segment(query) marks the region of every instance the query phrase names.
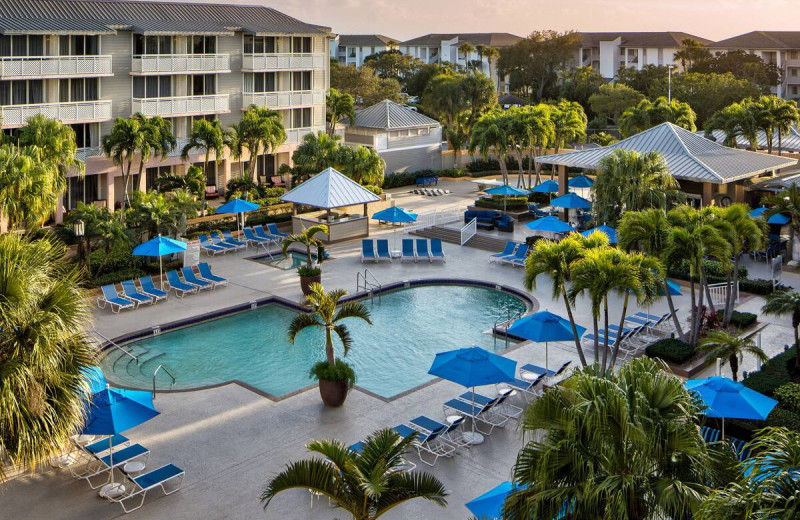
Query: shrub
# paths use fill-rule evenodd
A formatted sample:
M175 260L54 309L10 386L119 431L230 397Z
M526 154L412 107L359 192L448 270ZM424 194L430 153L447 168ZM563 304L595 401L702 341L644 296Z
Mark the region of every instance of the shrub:
M727 271L721 262L714 260L703 260L703 266L709 283L721 283L726 281ZM689 280L689 265L688 260L682 260L679 264L675 265L670 268L668 273L669 277L677 278L685 280ZM748 269L744 266L739 266L739 275L740 283L746 279L748 275Z
M684 363L692 358L695 354L695 350L690 344L675 338L667 338L657 341L651 344L646 347L646 354L652 358L658 358L668 362L679 364Z
M488 208L502 210L504 207L509 210L527 210L528 206L528 201L526 196L512 196L506 197L500 196L496 196L491 198L480 198L475 201L474 206L484 208ZM505 199L505 207L504 204L504 197Z
M136 268L129 269L125 269L117 271L107 272L104 274L95 278L89 282L89 286L94 287L100 287L109 284L115 283L140 277L146 274L143 270Z
M800 384L794 383L787 383L777 388L774 393L774 398L778 400L782 408L796 413L800 413Z
M348 387L352 388L356 381L356 375L351 365L338 358L333 365L329 364L325 361L321 361L312 366L309 375L312 379L319 380L335 381L339 382L344 381L348 382Z
M740 329L743 329L752 326L757 320L757 315L753 313L746 312L742 312L733 310L731 316L730 324Z
M120 244L112 247L109 253L102 247L91 252L89 256L89 267L94 276L100 276L109 273L137 268L141 262L140 258L132 256L132 248L127 244Z
M380 196L383 192L383 190L380 186L372 185L364 185L363 187L376 195Z
M784 427L796 431L800 431L800 414L779 406L774 408L767 418L766 422L767 426Z
M774 292L772 280L760 279L744 280L740 280L740 291L758 295L768 295ZM776 290L780 290L786 287L780 284Z
M791 378L789 374L789 367L793 365L795 357L795 351L793 346L785 351L777 355L762 365L761 370L749 373L742 383L749 388L766 395L772 397L777 389L783 385L791 382Z
M297 271L299 276L309 277L312 276L319 276L321 273L321 268L317 266L310 267L306 265L301 265L303 266L298 267Z

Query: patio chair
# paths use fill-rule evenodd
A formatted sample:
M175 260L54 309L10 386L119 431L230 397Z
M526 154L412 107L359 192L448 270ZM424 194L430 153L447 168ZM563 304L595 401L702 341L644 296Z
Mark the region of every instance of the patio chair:
M514 390L518 391L525 401L529 402L540 395L542 390L539 385L542 384L547 375L542 374L533 380L525 380L516 378L512 381L503 383Z
M485 435L490 435L495 427L503 427L509 421L508 417L501 417L497 414L492 413L493 407L500 397L497 397L482 405L476 402L474 408L471 402L467 402L460 399L452 399L442 404L446 414L448 409L454 411L460 415L471 418L475 423L475 429L479 432ZM479 424L483 424L488 426L488 430L482 430Z
M211 282L216 286L228 286L228 281L226 278L215 275L211 272L210 266L206 262L202 262L197 265L201 279L207 280Z
M363 264L367 260L377 262L377 256L374 250L374 241L370 239L363 239L362 242L361 260Z
M248 244L247 241L242 241L237 239L233 237L231 230L222 231L222 236L225 242L232 244L239 248L246 248Z
M547 370L543 367L533 364L527 364L520 367L520 373L530 373L539 376L545 375L546 378L551 379L560 375L571 365L572 361L566 361L560 368L556 370Z
M718 442L721 438L721 434L720 430L706 426L702 426L701 429L701 434L703 438L706 443L711 443Z
M209 290L214 288L216 286L210 281L206 281L198 278L191 266L182 267L180 271L184 279L187 284L197 286L199 290Z
M463 425L465 420L463 416L454 416L449 425L445 425L433 419L426 416L420 416L411 420L410 423L415 429L422 430L429 432L438 431L440 439L455 447L457 452L458 448L466 447L470 447L470 443L464 439L459 430Z
M246 247L246 244L241 242L236 243L227 240L218 232L211 232L209 236L212 240L214 244L228 249L234 251Z
M161 488L165 495L172 494L180 489L185 475L185 471L172 464L167 464L156 469L135 477L127 476L126 489L130 483L131 490L119 497L115 498L108 498L113 502L119 503L122 507L125 513L129 513L143 506L147 492L157 487ZM130 509L126 508L126 501L141 496L141 502L136 506ZM175 480L179 480L175 488L167 492L166 484Z
M78 477L87 481L92 489L96 489L107 483L110 479L110 474L108 479L98 484L93 481L94 477L113 470L126 464L136 459L143 458L146 463L150 453L148 449L139 444L134 444L119 450L113 451L113 462L110 452L102 456L96 456L94 461L89 464L91 471L84 476Z
M118 434L110 438L106 437L86 445L83 445L73 440L72 444L75 449L68 456L65 460L67 461L66 467L68 467L73 477L78 478L83 478L89 473L78 471L79 463L81 461L85 462L84 469L89 468L89 463L96 460L99 455L109 450L110 445L112 450L122 446L130 446L130 440L122 435ZM78 453L74 457L73 453Z
M266 238L257 236L252 228L243 228L243 233L248 243L258 246L258 245L265 246L271 241Z
M257 236L266 239L270 241L279 242L281 241L281 237L279 237L265 231L262 225L257 225L252 227L256 235Z
M377 245L377 261L386 260L392 262L391 254L389 248L388 240L384 239L379 239L376 241Z
M448 428L440 423L433 421L433 423L425 423L427 427L421 426L413 421L417 419L411 421L412 428L420 433L414 442L420 461L430 466L434 466L439 457L452 457L456 452L456 447L446 443L439 437ZM430 462L423 457L423 453L431 455L434 459ZM429 431L428 427L435 428Z
M284 238L288 236L288 234L280 231L275 223L268 223L267 226L268 232L272 235L277 237Z
M401 264L405 259L416 261L416 255L414 249L414 243L413 239L402 239L401 258Z
M135 302L137 307L142 304L146 304L151 305L155 302L154 298L139 291L136 286L133 279L123 281L119 284L121 285L124 297L125 297Z
M207 235L199 235L201 251L205 253L210 256L215 256L221 253L227 253L230 249L212 243L209 239Z
M490 262L495 262L502 258L506 257L513 256L515 250L518 244L512 241L508 241L503 251L499 253L497 253L490 255Z
M182 298L187 294L198 293L199 287L186 283L180 279L178 272L173 270L166 273L167 281L170 290L175 291L176 295Z
M138 281L141 287L143 293L152 297L157 301L164 300L168 299L168 292L155 287L155 285L150 275L139 277Z
M506 401L513 391L511 388L500 390L496 397L492 398L470 391L465 392L457 397L469 403L475 402L477 404L485 405L494 400L493 410L501 416L511 419L518 419L524 409L510 404Z
M730 437L731 447L735 455L739 461L743 462L749 458L751 454L751 450L747 442L737 438Z
M431 258L428 249L428 239L418 238L416 241L416 255L417 259L426 259L431 263Z
M117 313L124 309L134 309L137 305L134 301L120 296L115 288L114 284L103 285L101 289L102 295L97 298L98 308L104 308L109 304L112 312Z
M446 258L442 247L442 243L441 239L435 238L430 240L430 261L439 260L446 263Z
M528 253L529 247L525 244L521 244L516 249L514 254L506 257L500 258L499 261L503 263L507 263L513 265L513 266L524 265Z

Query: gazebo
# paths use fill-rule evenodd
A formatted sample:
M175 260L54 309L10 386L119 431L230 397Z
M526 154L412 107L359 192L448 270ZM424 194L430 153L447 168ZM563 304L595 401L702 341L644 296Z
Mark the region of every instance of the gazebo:
M329 227L329 235L323 239L329 243L369 235L368 203L381 201L381 198L333 168L328 168L299 185L281 197L281 201L294 203L292 224L293 232L299 232L314 225L325 224ZM307 206L317 208L322 211L298 214L298 206ZM346 209L363 204L362 214L349 213ZM343 209L339 212L334 212L333 209Z
M610 155L617 149L633 150L642 153L657 151L664 157L669 173L680 182L682 191L701 199L703 205L714 203L744 202L745 182L766 173L771 173L798 164L796 159L730 148L722 145L670 123L663 123L606 147L543 156L537 159L539 163L557 165L559 173L559 194L568 193L566 167L599 170L601 159Z

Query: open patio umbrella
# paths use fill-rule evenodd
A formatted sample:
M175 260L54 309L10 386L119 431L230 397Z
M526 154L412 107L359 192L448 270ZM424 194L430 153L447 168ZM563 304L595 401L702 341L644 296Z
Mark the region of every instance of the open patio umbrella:
M772 399L728 378L717 376L706 378L685 381L685 386L688 390L697 394L707 408L703 413L709 417L722 418L722 435L724 438L724 418L731 418L757 420L765 420L774 407L779 403Z
M96 366L92 366L82 369L81 371L87 378L89 382L90 393L94 394L103 390L107 387L107 381L100 367Z
M557 182L553 180L548 180L541 183L534 187L529 191L539 193L556 193L560 190Z
M505 213L506 209L506 201L505 197L510 196L527 196L530 192L526 190L505 185L501 185L484 190L485 193L492 195L497 195L504 196L503 203L504 203L503 210Z
M234 198L223 205L217 208L215 213L230 214L236 214L237 226L237 231L240 231L239 215L248 212L256 210L260 207L260 205L238 198Z
M163 265L162 256L184 251L187 249L187 244L184 242L159 235L159 236L137 246L133 251L133 255L138 256L155 256L159 257L160 276L160 286L163 291L163 281L161 281L163 276Z
M682 291L680 285L670 280L666 280L666 285L671 296L682 296ZM659 294L664 294L665 292L663 288L659 290Z
M768 224L779 225L785 225L791 222L791 218L781 213L776 213L770 217L767 221Z
M524 489L524 486L516 487L510 480L502 483L476 498L464 504L476 518L483 520L491 520L503 518L502 511L506 499L510 493L516 489Z
M516 369L516 361L503 357L476 346L472 347L443 352L437 354L428 372L430 374L457 383L474 391L475 387L513 381ZM464 434L465 439L471 444L481 444L484 440L483 435L475 431L475 420L472 419L472 432ZM473 416L475 409L475 403L473 394L472 406Z
M606 225L601 225L581 233L582 236L587 237L596 231L602 232L608 236L610 244L618 244L618 238L616 229Z
M114 484L112 437L145 422L159 414L152 404L152 393L148 392L113 389L108 387L92 395L82 435L108 435L110 471L109 483L101 488L100 495L104 497L109 496L118 496L125 491L123 484Z
M517 336L535 342L545 342L546 348L546 358L545 369L549 370L549 341L564 341L574 339L571 323L568 320L546 310L526 316L515 321L507 330L507 334ZM586 328L576 324L576 327L579 339L585 332Z
M535 220L526 224L526 227L534 231L557 233L564 233L572 231L575 231L575 228L569 224L553 216L547 216Z
M750 217L756 218L761 217L766 212L768 208L767 207L762 205L761 207L753 209L749 213Z
M590 188L593 186L593 181L588 177L582 174L569 180L568 186L572 188L577 188L581 189Z
M567 209L590 209L592 205L590 201L574 193L568 193L553 199L550 203L551 206L559 207Z
M382 221L394 223L403 223L416 222L418 215L402 208L394 206L377 212L372 215L372 219ZM394 248L396 249L396 238L397 233L395 231L394 236Z

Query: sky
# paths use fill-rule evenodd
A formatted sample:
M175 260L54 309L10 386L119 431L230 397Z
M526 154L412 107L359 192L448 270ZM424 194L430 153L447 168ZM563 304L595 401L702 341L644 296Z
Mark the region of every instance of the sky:
M535 30L618 31L681 31L714 40L718 40L755 30L800 30L800 2L795 0L552 0L262 0L214 0L218 2L268 5L304 21L330 27L338 34L382 34L401 41L428 33L471 32L508 32L524 36Z

